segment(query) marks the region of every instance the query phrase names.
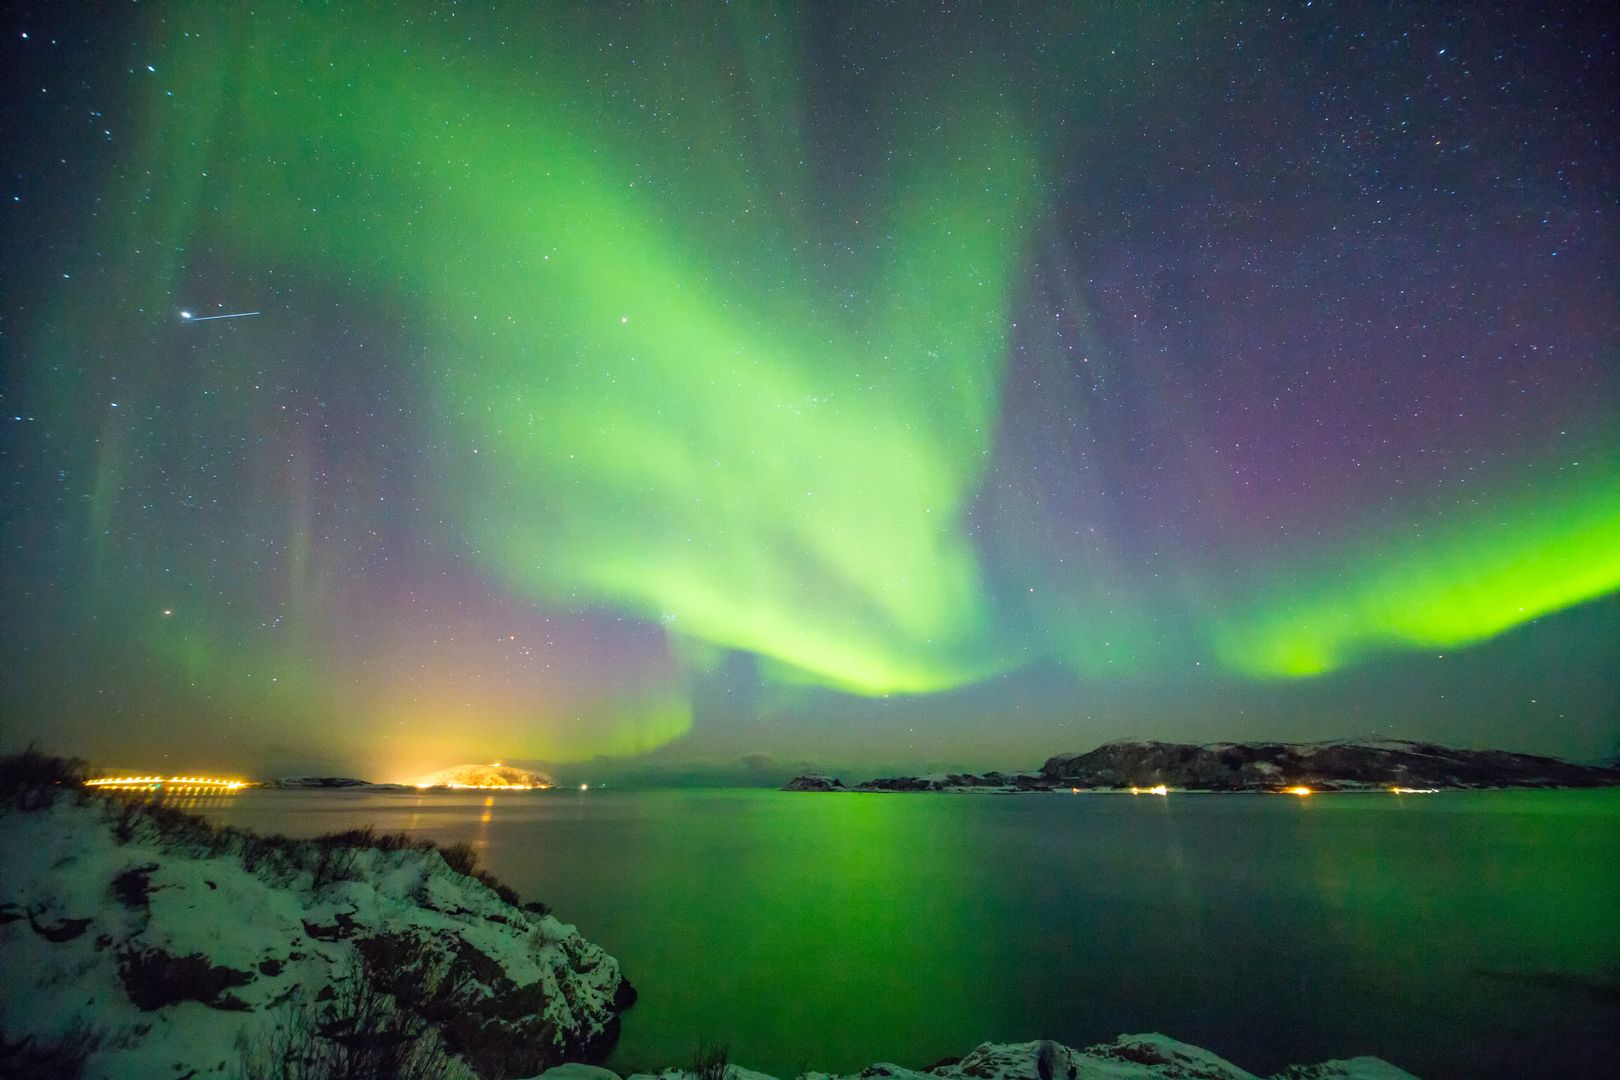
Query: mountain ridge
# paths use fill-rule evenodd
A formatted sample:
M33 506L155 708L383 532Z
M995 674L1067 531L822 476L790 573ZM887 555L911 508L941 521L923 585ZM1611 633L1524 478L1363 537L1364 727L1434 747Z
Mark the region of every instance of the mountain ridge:
M821 777L796 777L784 790L1035 792L1083 789L1121 790L1162 788L1189 791L1234 792L1412 790L1523 788L1582 788L1620 785L1620 768L1573 763L1553 757L1491 749L1464 749L1427 741L1382 738L1365 740L1341 739L1301 743L1271 741L1183 743L1138 739L1113 740L1086 752L1053 754L1034 772L947 773L924 776L879 777L847 789L824 784Z

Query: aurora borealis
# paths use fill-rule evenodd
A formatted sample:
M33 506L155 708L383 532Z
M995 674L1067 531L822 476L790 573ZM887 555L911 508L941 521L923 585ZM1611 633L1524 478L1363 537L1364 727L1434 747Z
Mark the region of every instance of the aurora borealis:
M58 4L8 15L4 313L4 733L144 766L155 752L402 777L481 757L550 763L619 757L1015 766L1126 734L1188 739L1400 735L1590 757L1620 742L1620 326L1615 34L1597 7L1562 15L1332 5L974 6L710 4L409 5L381 14L270 1L256 6L156 4L111 16Z

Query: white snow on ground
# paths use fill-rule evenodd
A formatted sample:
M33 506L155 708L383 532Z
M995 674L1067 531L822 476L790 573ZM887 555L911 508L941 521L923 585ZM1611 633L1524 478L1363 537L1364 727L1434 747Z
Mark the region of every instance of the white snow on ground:
M358 967L362 942L384 940L406 948L422 987L478 1016L484 1034L552 1034L545 1057L560 1061L614 1022L613 999L622 982L618 962L558 920L512 907L482 883L452 870L437 851L357 849L333 880L316 887L312 871L265 854L250 871L239 845L211 855L199 839L164 832L149 816L121 814L115 799L61 795L45 810L0 809L0 957L0 1025L13 1043L21 1036L96 1045L87 1065L87 1076L238 1076L243 1056L238 1040L263 1040L297 1010L306 1010ZM143 954L160 960L199 956L190 973L217 967L212 991L208 979L180 978L201 998L141 1007L132 998L129 972ZM502 1008L520 1000L524 1019L509 1025ZM454 1062L450 1073L474 1074Z

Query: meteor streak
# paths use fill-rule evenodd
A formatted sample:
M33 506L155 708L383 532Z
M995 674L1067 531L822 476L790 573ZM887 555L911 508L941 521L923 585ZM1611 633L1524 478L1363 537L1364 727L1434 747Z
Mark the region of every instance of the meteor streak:
M260 311L255 311L207 316L196 316L188 311L182 311L180 315L182 320L190 322L219 320L261 315Z

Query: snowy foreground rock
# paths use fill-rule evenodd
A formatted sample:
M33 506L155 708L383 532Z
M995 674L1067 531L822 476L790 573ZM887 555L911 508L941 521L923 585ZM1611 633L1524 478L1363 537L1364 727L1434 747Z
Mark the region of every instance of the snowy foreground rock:
M519 1076L604 1053L617 1033L618 1014L634 997L615 959L551 916L515 907L483 881L452 869L441 851L403 839L354 834L325 842L285 840L220 828L179 812L69 790L35 789L0 806L0 968L0 1074L112 1077ZM469 852L447 851L465 864Z
M805 1073L800 1080L1256 1080L1260 1079L1212 1053L1157 1034L1128 1035L1080 1051L1046 1040L1014 1044L982 1044L960 1060L919 1071L879 1062L855 1074ZM1416 1080L1410 1074L1372 1056L1305 1066L1289 1066L1271 1080ZM671 1069L655 1074L636 1074L628 1080L775 1080L767 1075L736 1066L710 1067L700 1073ZM545 1080L618 1080L613 1072L589 1066L564 1065L542 1074Z

